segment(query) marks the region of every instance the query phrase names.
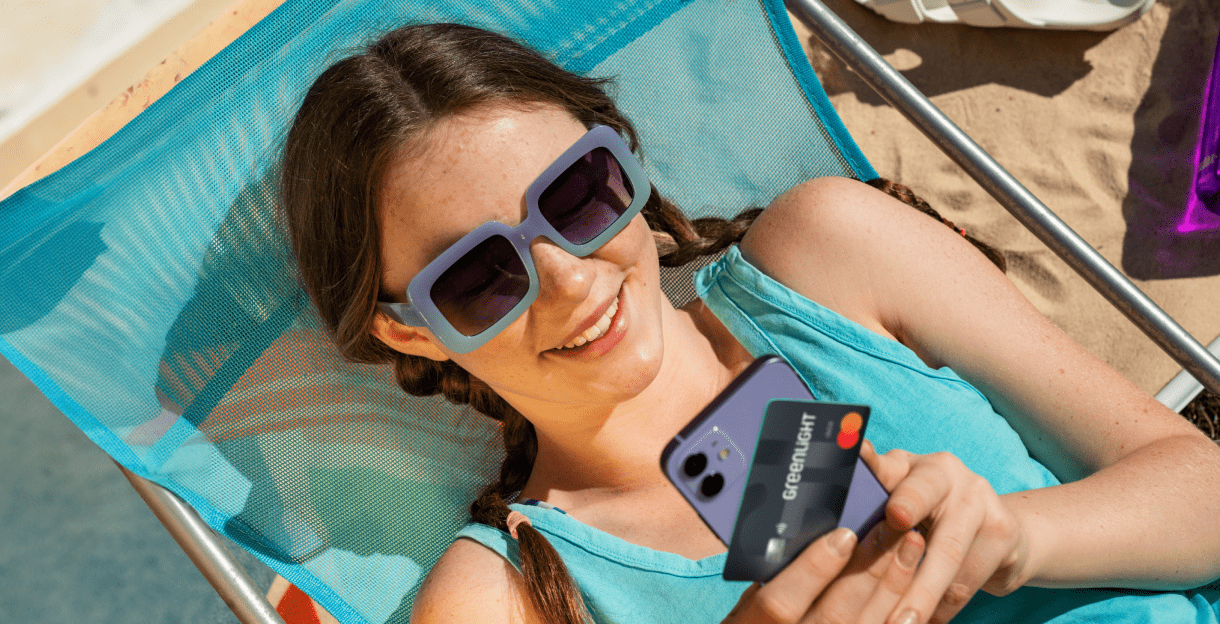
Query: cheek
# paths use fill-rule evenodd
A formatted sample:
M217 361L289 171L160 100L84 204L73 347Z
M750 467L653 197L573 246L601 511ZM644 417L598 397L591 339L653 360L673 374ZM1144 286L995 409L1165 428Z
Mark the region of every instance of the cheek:
M638 250L636 268L646 279L653 289L660 291L660 273L659 256L655 237L653 232L648 226L642 215L636 217L631 226L636 237L635 245Z
M522 369L520 357L505 361L503 352L491 347L494 340L483 347L472 352L455 357L453 361L472 376L486 383L498 392L506 388L512 388L520 385L522 381L519 376Z
M649 263L656 264L657 253L653 235L642 215L636 215L627 226L599 250L604 258L612 261L624 267Z
M473 351L463 354L453 353L449 354L454 363L473 374L481 377L483 372L494 370L504 362L519 361L521 346L525 339L526 314L516 319L490 340Z
M639 288L636 295L643 295L639 302L651 310L656 310L664 296L661 291L659 258L654 236L642 215L637 215L628 226L611 241L613 248L607 250L607 260L616 264L626 273L634 276L633 280Z

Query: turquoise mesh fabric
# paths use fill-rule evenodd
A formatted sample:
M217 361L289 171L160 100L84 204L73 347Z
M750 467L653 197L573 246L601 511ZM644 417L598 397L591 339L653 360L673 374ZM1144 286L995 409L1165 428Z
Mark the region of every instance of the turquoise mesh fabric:
M641 131L645 166L658 187L692 215L733 215L748 206L761 206L802 179L820 175L875 176L825 101L778 0L687 0L420 2L290 0L186 79L100 147L0 204L0 350L97 444L133 472L168 487L194 506L211 526L235 539L345 622L406 622L419 582L465 520L470 501L497 472L502 452L496 427L478 414L443 401L405 396L386 368L352 364L338 358L296 281L290 252L277 225L274 183L277 147L306 88L325 67L392 27L409 22L458 20L522 38L570 70L617 79L616 98ZM692 296L687 269L669 275L670 297L683 302Z

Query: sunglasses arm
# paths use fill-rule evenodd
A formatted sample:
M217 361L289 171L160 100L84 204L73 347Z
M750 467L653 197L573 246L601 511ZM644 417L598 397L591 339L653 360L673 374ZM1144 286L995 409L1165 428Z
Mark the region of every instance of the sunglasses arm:
M396 303L378 302L377 304L379 309L393 320L403 325L413 327L427 327L428 325L419 311L408 303Z

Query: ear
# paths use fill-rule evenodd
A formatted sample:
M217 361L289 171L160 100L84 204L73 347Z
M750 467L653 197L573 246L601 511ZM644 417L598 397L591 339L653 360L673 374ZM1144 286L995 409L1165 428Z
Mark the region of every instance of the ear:
M444 361L450 359L449 355L441 348L433 335L425 329L409 327L391 319L383 313L378 312L374 317L371 332L376 338L394 350L405 354L425 357L437 361Z

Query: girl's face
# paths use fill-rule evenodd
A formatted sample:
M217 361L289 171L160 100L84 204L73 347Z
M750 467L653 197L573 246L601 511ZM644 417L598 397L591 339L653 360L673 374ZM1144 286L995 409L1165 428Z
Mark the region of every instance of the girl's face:
M451 359L524 412L546 407L611 406L637 396L657 376L662 358L662 313L668 303L659 288L658 258L652 234L639 214L621 232L588 257L574 257L540 236L529 247L540 283L538 298L521 317L483 346L467 354L452 353L425 328L404 327L379 315L374 334L397 350L434 359ZM402 302L407 284L429 262L463 236L491 219L514 227L526 217L525 189L558 157L588 130L563 109L550 105L484 108L442 121L429 132L422 147L399 156L389 170L381 195L385 293ZM562 348L596 325L595 338L577 349Z

